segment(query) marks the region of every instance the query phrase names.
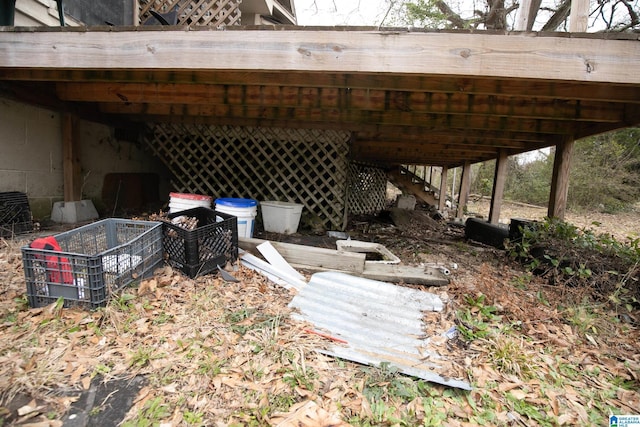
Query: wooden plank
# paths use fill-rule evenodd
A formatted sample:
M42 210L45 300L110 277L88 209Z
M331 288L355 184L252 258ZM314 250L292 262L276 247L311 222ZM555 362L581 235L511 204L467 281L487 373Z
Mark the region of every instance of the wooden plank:
M367 161L388 163L409 164L446 165L453 167L456 161L460 162L469 161L478 161L481 159L492 159L496 157L497 150L490 154L483 151L476 152L471 149L465 152L447 151L432 152L419 150L406 150L392 146L390 147L372 149L367 151L361 150L353 151L353 158L363 161Z
M528 148L530 145L517 141L512 144L504 144L505 146L498 143L494 146L491 146L489 141L482 140L452 139L445 138L444 141L439 141L437 138L430 135L424 135L424 142L407 142L403 140L369 141L355 140L352 145L352 150L353 154L362 153L372 150L378 150L393 149L391 150L430 154L428 153L437 154L445 152L456 152L462 154L471 152L478 153L496 154L499 148L521 149Z
M102 112L112 114L138 114L162 117L222 117L231 119L239 117L266 120L275 120L300 121L308 123L327 123L340 124L342 128L352 129L356 126L394 126L402 126L423 127L422 131L432 129L440 130L444 129L463 130L469 131L470 129L512 132L538 132L544 134L565 134L577 126L575 120L545 119L527 119L498 116L473 115L423 114L403 112L375 112L312 108L306 109L230 105L168 104L104 103L99 105Z
M230 72L222 70L202 70L194 71L176 70L130 71L126 73L116 69L83 71L73 70L32 70L18 69L0 69L0 77L7 79L36 80L40 81L91 82L118 81L122 82L157 83L162 82L196 84L245 85L244 84L268 86L303 88L314 90L318 88L343 88L348 87L352 90L365 90L373 88L407 92L456 93L479 96L486 95L499 95L505 97L516 97L528 94L535 96L537 100L554 99L574 99L588 101L608 101L639 102L637 95L640 89L632 84L620 84L589 82L575 82L535 81L512 78L506 79L489 79L479 76L474 78L452 75L444 76L423 74L418 76L414 75L398 75L398 78L390 78L384 75L356 74L282 72L272 71Z
M640 44L635 40L606 40L601 38L537 37L527 34L400 32L372 31L349 31L347 38L344 31L327 31L294 29L287 31L262 31L242 30L226 31L144 30L140 26L137 31L57 31L55 38L46 32L0 31L0 68L33 67L56 69L95 69L106 68L136 70L173 69L268 70L313 72L455 74L463 76L486 76L509 78L514 75L522 78L640 84Z
M178 103L204 105L232 105L300 108L312 107L322 109L347 108L351 110L380 111L409 111L413 113L486 115L538 119L565 119L597 121L618 121L624 114L624 105L610 102L569 101L561 102L546 99L532 100L530 96L524 97L489 95L470 95L461 93L398 92L394 91L351 89L303 88L264 86L193 85L124 83L81 82L76 83L57 83L57 93L61 99L70 101L169 104Z
M443 167L442 165L440 184L439 198L438 209L440 212L444 212L446 206L447 184L447 180L448 168L445 164Z
M63 161L63 181L64 189L64 202L81 201L81 181L79 147L76 129L76 118L69 114L62 114L62 139Z
M460 186L459 193L457 210L456 214L456 218L462 219L464 216L464 211L467 204L470 188L471 163L468 161L464 164L463 168Z
M424 128L416 126L414 127L386 127L377 132L359 131L356 135L357 139L361 141L365 141L373 143L378 142L385 142L402 141L406 143L427 144L436 138L448 144L462 140L479 145L485 145L491 147L498 146L508 148L520 148L525 146L529 142L539 143L548 141L543 134L532 132L517 132L511 131L485 130L481 133L471 129L451 129L443 130L430 128L426 134Z
M505 150L501 150L496 162L491 202L489 216L489 223L494 224L498 224L499 222L501 207L503 198L504 188L506 180L508 155Z
M315 271L326 271L331 270L342 271L371 279L397 283L399 282L432 286L445 286L450 282L439 269L431 267L417 267L392 264L383 264L365 261L365 254L352 252L342 251L278 242L270 242L292 267L304 270ZM247 251L255 251L257 246L266 241L260 239L250 238L239 238L239 247Z
M557 145L554 160L554 164L548 210L548 217L553 218L564 219L566 211L566 205L569 183L569 174L572 154L574 143L574 139L567 139Z
M449 284L449 280L443 275L439 269L431 267L419 267L391 264L377 264L366 262L364 270L360 276L370 279L393 283L401 282L409 284L415 284L431 286L445 286Z
M356 273L361 273L364 269L366 255L363 253L350 252L300 245L271 241L272 245L282 256L286 261L293 265L302 265L332 270L350 271ZM239 240L239 247L250 252L255 252L258 245L264 242L264 240L252 238L245 238L241 237Z
M209 84L213 82L226 85L241 85L246 84L270 86L321 87L355 88L364 89L373 88L390 90L419 91L438 93L451 93L458 92L468 94L514 96L529 94L539 99L568 99L619 102L640 103L640 89L637 85L582 81L542 81L510 77L506 79L489 78L481 76L471 77L452 74L444 75L422 74L418 75L398 74L391 78L387 75L366 73L348 74L340 73L294 72L283 72L270 70L248 71L232 71L207 69L195 70L125 70L96 68L79 70L75 69L0 68L0 79L8 80L79 82L120 82L157 83L162 82L196 84Z

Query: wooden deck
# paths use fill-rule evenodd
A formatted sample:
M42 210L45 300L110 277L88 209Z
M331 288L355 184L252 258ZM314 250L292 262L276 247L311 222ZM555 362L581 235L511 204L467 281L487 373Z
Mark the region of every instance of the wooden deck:
M405 30L228 27L227 31L186 29L177 27L130 28L0 29L0 93L31 102L53 106L91 119L121 124L149 121L337 129L354 132L352 157L385 164L404 163L456 166L496 158L501 149L513 154L640 123L640 45L637 34L596 35L517 33L412 32Z
M69 115L125 128L145 122L193 124L197 123L268 128L321 129L351 132L350 159L387 167L400 164L438 165L445 170L462 165L467 173L472 163L498 158L498 171L502 171L507 156L550 146L558 146L548 215L562 217L566 198L570 155L574 139L640 124L640 43L638 34L448 32L410 31L405 29L272 27L233 26L220 29L159 26L155 27L0 28L0 95L58 110ZM504 173L498 173L494 185L494 205L490 220L497 223ZM78 186L70 164L64 169L70 185Z

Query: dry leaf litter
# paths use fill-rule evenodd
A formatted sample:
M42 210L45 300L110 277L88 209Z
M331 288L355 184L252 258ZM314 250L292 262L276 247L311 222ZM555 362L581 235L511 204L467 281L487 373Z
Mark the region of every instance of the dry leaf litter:
M186 413L201 413L201 425L343 426L351 420L377 420L375 409L364 393L374 374L365 367L327 357L315 352L327 342L320 336L306 332L311 326L290 320L287 306L293 295L240 265L234 273L240 283L226 283L213 274L191 279L164 265L152 277L114 297L107 307L92 312L51 306L30 310L25 303L24 275L19 247L27 241L0 239L0 417L15 425L62 426L60 419L82 390L88 389L94 376L109 379L145 376L149 383L141 390L125 419L134 419L148 402L158 398L172 410L162 422L167 426L188 425ZM602 306L593 308L597 315L584 328L567 321L567 313L544 301L580 301L580 290L546 286L532 278L523 283L523 270L505 265L500 253L491 249L444 245L402 235L383 225L372 231L404 260L419 262L428 259L460 265L447 288L431 289L447 302L443 312L425 314L427 336L435 336L461 325L457 312L468 311L470 318L483 319L482 305L468 303L474 300L496 308L488 324L495 330L509 329L510 334L492 333L469 342L458 335L432 340L433 349L448 357L448 375L468 380L475 386L472 392L453 391L431 384L427 395L405 398L389 392L382 397L390 409L386 419L412 418L418 424L426 421L431 407L447 414L443 426L472 426L482 420L490 425L543 425L535 414L528 416L516 410L514 401L525 402L556 425L590 425L594 412L604 416L606 411L625 414L640 412L640 359L637 342L640 337L636 324L611 321L617 317ZM499 359L506 350L521 357L516 360ZM383 388L391 383L384 377L376 384ZM10 408L15 401L25 401L19 408Z

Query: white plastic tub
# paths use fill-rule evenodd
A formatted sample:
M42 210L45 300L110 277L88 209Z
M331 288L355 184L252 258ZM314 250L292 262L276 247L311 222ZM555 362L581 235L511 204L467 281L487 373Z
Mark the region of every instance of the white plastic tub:
M297 232L301 216L303 205L295 203L276 201L261 201L261 208L264 230L268 232L274 232L284 234L292 234Z

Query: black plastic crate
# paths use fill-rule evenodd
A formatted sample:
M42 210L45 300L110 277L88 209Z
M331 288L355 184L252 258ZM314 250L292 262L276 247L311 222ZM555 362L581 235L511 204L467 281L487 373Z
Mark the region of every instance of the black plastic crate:
M197 228L189 230L169 222L163 224L163 246L170 265L179 269L191 278L217 271L218 266L224 267L226 263L235 261L238 256L237 218L235 216L203 207L194 208L169 214L168 218L172 220L180 216L192 217L197 219Z
M162 261L162 226L160 222L124 220L111 218L99 221L42 240L37 239L28 246L22 247L22 253L28 297L31 307L41 307L55 302L62 296L65 307L95 308L106 305L111 294L136 280L149 276ZM35 244L39 244L39 248L30 247Z
M0 193L0 237L12 237L17 234L33 231L32 216L26 194L21 192L12 191L10 192L4 192Z

